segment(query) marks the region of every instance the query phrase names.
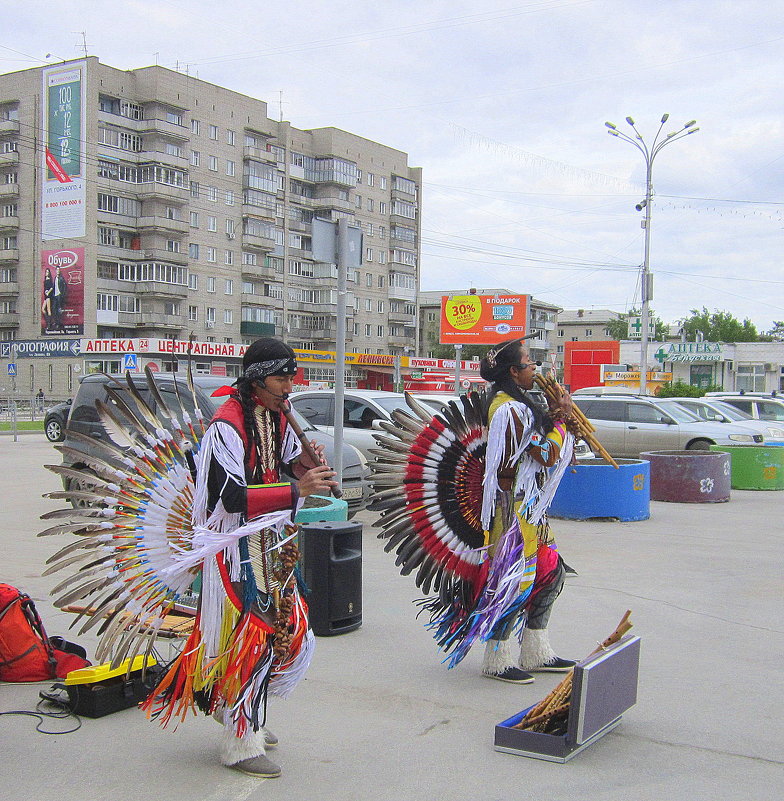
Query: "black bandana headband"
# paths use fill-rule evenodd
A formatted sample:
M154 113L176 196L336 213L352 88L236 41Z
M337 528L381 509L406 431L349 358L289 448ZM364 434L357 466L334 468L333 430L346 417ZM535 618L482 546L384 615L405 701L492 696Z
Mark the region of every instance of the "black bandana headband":
M250 380L258 381L272 375L281 375L285 376L297 374L297 363L295 358L282 358L277 359L251 363L244 371L244 377Z

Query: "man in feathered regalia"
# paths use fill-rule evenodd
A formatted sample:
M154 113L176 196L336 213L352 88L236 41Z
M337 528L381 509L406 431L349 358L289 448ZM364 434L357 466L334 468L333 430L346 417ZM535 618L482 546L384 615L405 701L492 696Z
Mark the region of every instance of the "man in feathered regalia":
M483 675L509 682L528 683L535 680L530 671L567 671L574 665L573 661L557 657L550 646L547 627L553 603L564 584L564 568L547 521L546 512L563 472L571 458L572 441L562 421L571 411L571 399L565 394L556 408L545 409L528 392L533 388L536 365L519 339L490 351L480 362L480 376L491 383L488 439L482 515L483 526L488 530L489 555L495 562L493 570L499 575L509 568L507 577L518 583L519 594L495 623L486 642L483 666ZM510 539L522 543L523 560L505 561L501 551L510 545ZM519 659L514 658L508 640L516 626L523 626Z
M386 551L395 550L402 575L416 571L415 581L427 597L417 603L429 616L429 625L451 668L458 664L477 641L486 643L482 671L488 677L516 683L531 683L534 671L567 671L574 663L556 656L549 644L546 628L553 602L563 586L564 570L545 515L573 452L573 436L563 423L571 412L571 399L565 394L549 409L528 393L533 388L535 366L520 338L497 345L480 363L481 376L492 384L489 392L473 392L451 401L436 414L407 395L412 414L396 410L391 424L382 423L373 481L376 492L370 508L381 512L379 537L387 540ZM513 656L509 641L512 632L521 637L520 657Z
M146 704L166 721L175 709L193 701L225 726L221 762L247 774L267 778L279 776L281 769L266 757L266 748L277 744L277 738L264 727L267 691L285 696L300 679L309 664L314 638L308 627L307 606L300 596L295 570L298 554L293 541L293 519L301 500L314 493L330 494L334 473L324 464L310 464L283 412L297 367L293 349L275 339L260 339L247 348L243 361L243 372L229 398L217 411L200 444L193 509L194 553L198 553L197 541L212 552L224 538L227 544L216 553L203 559L199 615L193 634ZM299 479L289 482L280 473L285 466ZM260 529L258 522L273 523Z

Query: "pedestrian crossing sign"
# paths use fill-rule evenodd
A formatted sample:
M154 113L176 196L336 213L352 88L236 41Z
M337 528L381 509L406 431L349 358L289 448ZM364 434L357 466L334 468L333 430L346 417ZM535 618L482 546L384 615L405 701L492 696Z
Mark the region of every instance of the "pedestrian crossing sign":
M123 370L134 371L138 370L138 359L137 354L123 354Z

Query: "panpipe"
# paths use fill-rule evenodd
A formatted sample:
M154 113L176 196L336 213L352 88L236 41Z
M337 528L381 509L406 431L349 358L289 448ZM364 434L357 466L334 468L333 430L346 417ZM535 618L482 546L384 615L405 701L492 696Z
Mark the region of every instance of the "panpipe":
M571 416L575 425L574 430L576 437L585 440L592 449L600 454L606 461L617 469L618 465L594 435L596 430L575 403L572 408ZM564 389L553 377L535 373L534 381L542 390L551 404L556 405L565 393Z

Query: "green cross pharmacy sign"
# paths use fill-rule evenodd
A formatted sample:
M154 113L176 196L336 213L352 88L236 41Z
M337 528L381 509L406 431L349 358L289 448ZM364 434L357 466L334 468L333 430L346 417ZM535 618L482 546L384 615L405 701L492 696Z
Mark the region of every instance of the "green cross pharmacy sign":
M718 362L723 360L722 344L707 342L688 342L686 343L672 343L661 346L654 354L655 359L662 365L666 362Z
M642 329L642 316L632 316L628 318L628 339L641 339ZM648 334L651 338L655 336L656 331L656 327L654 318L651 315L648 320Z

